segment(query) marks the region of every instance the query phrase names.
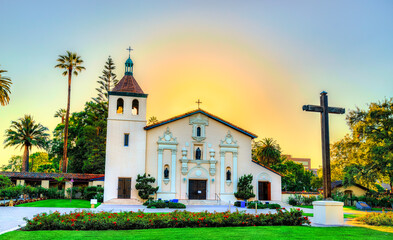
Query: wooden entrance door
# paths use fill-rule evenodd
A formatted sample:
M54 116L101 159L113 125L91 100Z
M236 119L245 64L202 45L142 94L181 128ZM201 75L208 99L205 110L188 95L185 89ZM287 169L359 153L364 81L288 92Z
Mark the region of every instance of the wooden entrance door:
M271 200L271 183L269 182L260 182L262 181L258 182L258 199L261 200Z
M131 196L131 178L119 178L118 181L118 198L125 199L130 198Z
M207 180L189 180L189 199L206 199L206 186Z

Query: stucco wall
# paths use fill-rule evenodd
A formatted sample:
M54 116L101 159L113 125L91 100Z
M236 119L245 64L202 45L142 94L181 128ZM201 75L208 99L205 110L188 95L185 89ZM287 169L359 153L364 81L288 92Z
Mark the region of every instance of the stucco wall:
M161 187L161 192L157 195L163 198L168 197L172 197L180 199L187 199L188 187L188 179L207 179L207 199L215 199L217 193L224 201L236 201L232 193L237 190L234 186L238 178L244 174L252 173L254 177L253 183L254 187L254 193L258 196L258 180L271 181L271 196L272 200L281 201L281 177L278 175L256 164L251 161L251 137L248 136L213 119L208 118L208 124L205 128L206 139L203 141L202 154L202 160L211 160L210 151L212 148L215 152L214 159L218 161L215 165L215 174L210 173L210 164L206 163L188 163L188 172L182 175L182 164L180 160L182 157L182 148L187 149L187 159L194 159L193 144L201 144L192 138L193 129L193 125L190 125L190 117L195 115L188 117L148 130L147 135L146 172L150 174L155 178L159 175L157 166L158 160L158 146L157 142L159 138L163 136L168 127L174 138L176 138L177 143L174 147L176 150L176 180L175 187L176 191L172 191L170 187L172 179L172 177L167 184L162 180ZM228 152L222 153L225 156L224 175L221 174L221 155L220 150L224 150L220 146L221 140L225 139L228 132L232 135L234 141L237 141L237 174L235 173L234 158L236 153ZM170 150L164 150L162 163L169 165L171 170L173 169L171 158ZM231 168L232 176L232 180L227 184L225 179L227 166ZM221 191L221 183L223 180L224 192Z
M337 191L344 193L347 189L348 190L352 191L352 195L355 196L363 196L365 195L367 191L356 186L350 186L346 188L344 187L338 187L333 190L334 192Z
M104 201L119 197L118 196L118 178L131 178L131 198L137 198L138 196L135 188L136 178L137 174L143 174L145 171L146 133L143 128L146 126L145 115L146 98L127 97L121 96L124 101L124 114L117 114L116 109L117 99L121 97L110 95L109 100L107 132L107 141L105 171L105 182ZM139 115L131 115L131 108L133 99L139 99ZM124 134L129 132L129 146L124 146Z

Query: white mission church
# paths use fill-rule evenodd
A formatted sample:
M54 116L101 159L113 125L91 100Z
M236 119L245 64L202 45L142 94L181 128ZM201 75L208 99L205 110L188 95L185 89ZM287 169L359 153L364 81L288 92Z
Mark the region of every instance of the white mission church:
M156 197L165 200L174 199L207 200L220 199L227 202L236 200L234 194L237 190L238 178L245 174L252 174L255 198L261 200L281 201L281 176L274 171L255 162L251 158L251 144L256 135L201 109L197 109L151 125L146 125L146 105L148 96L141 88L133 76L133 62L129 57L125 64L125 75L113 90L109 92L109 108L108 112L104 201L107 202L114 199L139 199L138 193L135 187L137 175L146 173L156 178L155 185L160 186Z

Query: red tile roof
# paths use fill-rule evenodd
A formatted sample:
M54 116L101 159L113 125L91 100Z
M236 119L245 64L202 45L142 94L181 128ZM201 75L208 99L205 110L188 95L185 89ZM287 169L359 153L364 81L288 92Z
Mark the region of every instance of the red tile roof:
M135 79L132 75L125 75L120 81L112 90L112 92L122 92L135 93L144 94L143 90L141 88Z
M197 109L171 118L161 121L155 124L149 125L148 125L143 129L148 130L149 130L156 127L187 117L198 113L201 113L207 116L224 124L232 128L249 136L252 138L256 138L258 136L257 135L241 128L212 114L207 112L201 109Z
M280 173L272 169L271 168L264 165L252 159L252 162L265 168L281 176L282 177L284 176Z

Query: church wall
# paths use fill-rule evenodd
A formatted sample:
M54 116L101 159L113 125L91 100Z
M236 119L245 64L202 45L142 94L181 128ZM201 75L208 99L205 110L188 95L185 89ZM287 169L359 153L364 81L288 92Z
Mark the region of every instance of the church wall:
M206 139L200 142L195 141L192 137L193 131L193 125L190 125L190 118L197 115L194 115L148 130L147 134L146 171L156 178L159 174L157 165L158 161L158 146L157 142L159 138L164 136L164 132L169 128L173 138L176 138L177 145L173 147L176 149L176 178L175 191L169 191L173 194L167 194L170 183L166 185L161 181L161 188L166 194L157 194L163 198L164 196L181 199L188 199L188 185L189 179L207 179L207 199L215 199L217 193L220 195L221 199L232 202L236 200L232 193L238 189L235 187L238 178L245 174L253 173L254 177L254 191L257 195L257 188L258 182L256 179L258 174L265 172L270 176L272 183L271 187L272 191L272 200L281 200L281 180L279 176L260 166L251 162L251 139L250 137L231 128L210 118L208 120L208 124L205 128ZM211 160L210 150L214 148L214 159L218 161L215 165L215 173L211 173L210 164L204 163L199 164L188 162L188 170L186 174L182 174L182 162L179 160L183 157L182 152L183 148L187 150L186 159L195 159L194 147L198 144L202 144L202 160ZM221 155L220 150L224 149L220 146L221 140L225 140L228 132L229 131L238 147L230 149L238 153L224 152L225 159L224 174L221 174ZM231 181L226 182L226 170L229 166L231 170ZM164 157L163 165L166 161L170 163L170 154ZM237 175L234 163L234 155L237 155ZM223 186L224 192L220 191ZM170 152L168 149L163 152ZM201 171L194 171L199 168ZM165 170L162 166L161 171ZM161 175L163 180L163 171ZM169 161L165 160L169 157ZM201 114L203 117L208 118Z

